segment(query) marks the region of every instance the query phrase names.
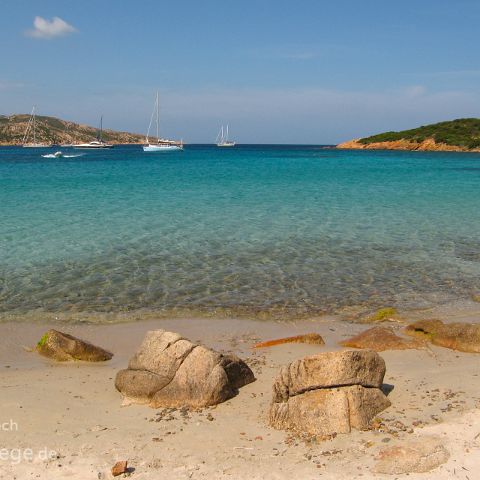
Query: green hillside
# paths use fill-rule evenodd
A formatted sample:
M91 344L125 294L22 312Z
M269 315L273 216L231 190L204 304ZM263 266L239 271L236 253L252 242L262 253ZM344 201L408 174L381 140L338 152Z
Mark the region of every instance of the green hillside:
M36 141L40 143L53 144L81 143L90 141L95 139L98 133L97 128L72 122L62 120L54 117L44 116L36 116L35 128L36 134ZM16 145L21 144L30 118L29 114L16 114L9 116L0 116L0 145ZM145 136L126 132L119 132L111 130L103 130L102 137L104 141L120 144L121 143L139 143L143 141ZM32 132L26 141L33 141Z
M367 144L390 141L407 140L420 143L425 140L433 138L436 143L442 143L453 146L458 146L467 149L474 149L480 147L480 119L471 118L457 120L442 122L413 129L396 132L391 131L360 139L358 142L362 144Z

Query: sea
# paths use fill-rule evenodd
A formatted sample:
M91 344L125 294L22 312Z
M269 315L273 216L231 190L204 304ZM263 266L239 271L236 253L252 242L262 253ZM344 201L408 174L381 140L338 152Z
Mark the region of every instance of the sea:
M117 146L111 150L88 151L68 158L43 158L56 149L0 147L0 320L24 315L54 313L82 313L95 319L98 313L147 311L164 315L193 313L293 317L333 313L352 308L371 309L390 306L400 309L427 308L480 292L480 154L468 153L368 151L344 151L322 146L242 145L227 149L209 145L187 145L183 152L143 153L141 146ZM75 155L83 152L64 149L65 153Z

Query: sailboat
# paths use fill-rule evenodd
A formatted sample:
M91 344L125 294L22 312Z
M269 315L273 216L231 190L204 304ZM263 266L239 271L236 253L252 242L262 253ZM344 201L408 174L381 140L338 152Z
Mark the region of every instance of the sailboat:
M163 139L159 137L159 95L157 91L155 101L154 108L152 112L150 123L147 132L146 139L146 143L143 147L144 152L148 152L152 153L157 152L163 152L183 150L183 143L181 140L180 142L173 140ZM156 143L150 143L149 138L150 131L154 118L155 116L156 128L156 135L157 139Z
M229 127L227 123L226 130L224 130L223 124L217 136L216 141L216 145L219 147L231 147L235 146L235 142L233 141L229 141L228 139L229 131Z
M113 145L108 143L104 142L102 138L103 124L103 116L101 116L100 121L100 126L98 136L97 134L97 139L88 143L78 144L73 145L73 148L78 149L106 149L113 148Z
M36 106L33 106L32 110L27 126L25 133L22 140L22 146L28 148L43 148L51 146L46 144L41 143L37 143L36 138L36 131L35 110ZM31 130L33 133L33 142L27 143L29 136Z

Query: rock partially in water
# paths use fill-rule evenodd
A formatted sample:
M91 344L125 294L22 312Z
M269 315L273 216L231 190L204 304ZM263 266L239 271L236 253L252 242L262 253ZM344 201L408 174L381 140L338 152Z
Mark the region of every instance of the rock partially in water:
M480 353L480 324L458 323L444 323L439 320L421 320L410 325L405 328L405 333L411 336L430 342L435 345L464 352L475 353Z
M343 352L329 352L304 358L282 368L274 383L273 390L273 399L270 407L269 422L275 428L303 432L314 435L327 436L337 433L349 433L352 428L362 429L367 428L371 420L380 412L391 404L380 389L385 372L385 362L377 353L370 351L345 351Z
M413 473L422 473L431 471L446 462L450 455L446 449L437 438L424 438L420 440L411 440L398 445L386 448L379 453L378 460L375 467L375 472L379 473L395 475Z
M395 315L397 315L397 310L392 307L386 307L378 310L373 313L362 318L359 323L373 323L382 322L394 319Z
M176 333L158 330L148 332L140 348L130 361L128 369L119 371L115 380L115 386L129 402L147 404L154 408L165 407L187 407L198 408L218 404L234 396L241 387L255 380L253 372L243 361L234 355L224 355L200 345L196 345Z
M421 348L422 344L418 341L401 338L401 337L395 334L394 330L390 327L373 327L347 340L340 342L341 346L352 348L366 349L373 350L377 352L388 350L395 350L414 349Z
M255 344L252 348L261 348L279 345L289 343L298 343L309 344L324 345L324 340L319 334L315 333L306 334L289 337L267 341Z
M42 355L58 361L66 361L79 360L92 362L105 361L109 360L113 357L112 353L105 350L90 343L65 333L52 329L42 336L35 349Z

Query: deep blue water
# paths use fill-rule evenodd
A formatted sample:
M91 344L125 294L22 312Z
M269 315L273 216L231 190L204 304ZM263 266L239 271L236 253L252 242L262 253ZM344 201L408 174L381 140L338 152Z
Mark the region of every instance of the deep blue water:
M469 295L480 288L480 154L447 153L343 151L313 147L279 146L239 146L228 150L209 146L187 146L183 153L145 154L138 145L86 153L81 158L45 159L41 155L54 150L0 148L0 312L55 311L118 311L142 308L165 310L176 308L211 310L215 308L236 308L259 313L283 308L288 313L335 311L338 307L354 305L421 307Z

